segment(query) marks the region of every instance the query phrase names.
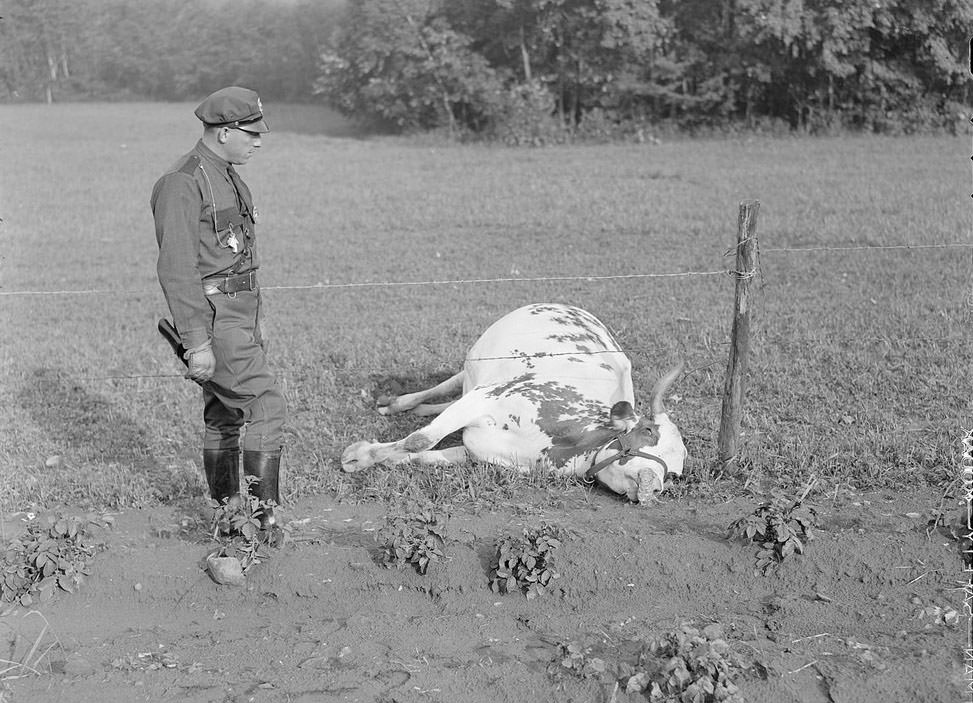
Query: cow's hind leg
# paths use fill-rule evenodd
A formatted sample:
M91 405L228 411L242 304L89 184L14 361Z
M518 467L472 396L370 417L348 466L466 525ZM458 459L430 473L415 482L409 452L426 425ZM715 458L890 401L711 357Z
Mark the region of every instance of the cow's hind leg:
M360 441L346 447L341 458L342 469L347 472L356 472L380 463L392 465L415 459L427 463L451 463L464 460L466 456L465 449L460 447L452 451L448 449L437 452L430 452L444 437L457 430L484 422L492 422L492 418L482 415L485 390L468 393L452 404L441 414L426 426L395 442L379 443Z
M452 403L432 404L426 404L425 401L450 395L461 391L464 379L464 370L432 388L417 392L394 397L384 396L379 397L377 401L379 413L385 415L411 411L420 416L426 416L438 414L445 410Z

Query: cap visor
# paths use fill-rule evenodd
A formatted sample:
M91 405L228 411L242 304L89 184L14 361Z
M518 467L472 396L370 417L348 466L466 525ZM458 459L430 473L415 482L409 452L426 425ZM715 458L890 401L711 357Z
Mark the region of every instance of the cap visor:
M245 131L257 134L265 133L270 131L270 129L262 118L253 122L236 125L236 128Z

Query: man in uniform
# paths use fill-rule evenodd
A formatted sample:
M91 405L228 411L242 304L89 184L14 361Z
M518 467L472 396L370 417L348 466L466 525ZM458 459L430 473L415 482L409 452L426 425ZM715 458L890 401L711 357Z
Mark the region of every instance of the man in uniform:
M255 238L256 210L249 190L233 167L246 164L261 145L262 135L269 131L258 95L252 90L234 86L221 89L206 98L194 111L203 124L203 137L156 182L150 199L159 251L157 272L184 354L188 377L203 386L204 413L203 464L211 497L219 502L240 503L240 453L244 475L256 478L249 490L257 499L279 505L279 474L286 406L280 386L268 367L260 327L261 299L256 274L259 265ZM265 538L274 542L281 536L271 507L260 516Z

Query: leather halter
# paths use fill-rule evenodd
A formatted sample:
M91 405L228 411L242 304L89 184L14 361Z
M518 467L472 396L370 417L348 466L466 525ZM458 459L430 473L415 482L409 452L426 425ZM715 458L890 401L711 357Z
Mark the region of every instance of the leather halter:
M584 481L593 482L596 477L597 473L616 461L632 457L642 457L657 462L662 466L664 471L663 475L668 472L668 467L664 460L660 457L643 451L634 445L633 436L637 432L633 430L614 437L607 442L595 454L595 458L601 452L608 448L611 444L617 442L620 447L618 452L598 462L593 462L584 475Z

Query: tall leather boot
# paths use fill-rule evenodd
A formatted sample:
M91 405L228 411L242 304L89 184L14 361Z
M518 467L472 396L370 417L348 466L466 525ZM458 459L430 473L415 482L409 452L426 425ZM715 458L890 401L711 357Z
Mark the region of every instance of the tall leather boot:
M249 492L260 501L272 502L276 505L280 505L279 485L279 472L282 450L270 452L243 450L243 468L245 476L252 476L260 480L249 484ZM277 525L273 507L265 507L260 517L261 528L264 533L265 540L274 546L281 539L280 529Z
M240 455L239 449L203 449L203 463L211 498L221 504L225 501L229 504L239 501L239 489L240 471L239 467Z

